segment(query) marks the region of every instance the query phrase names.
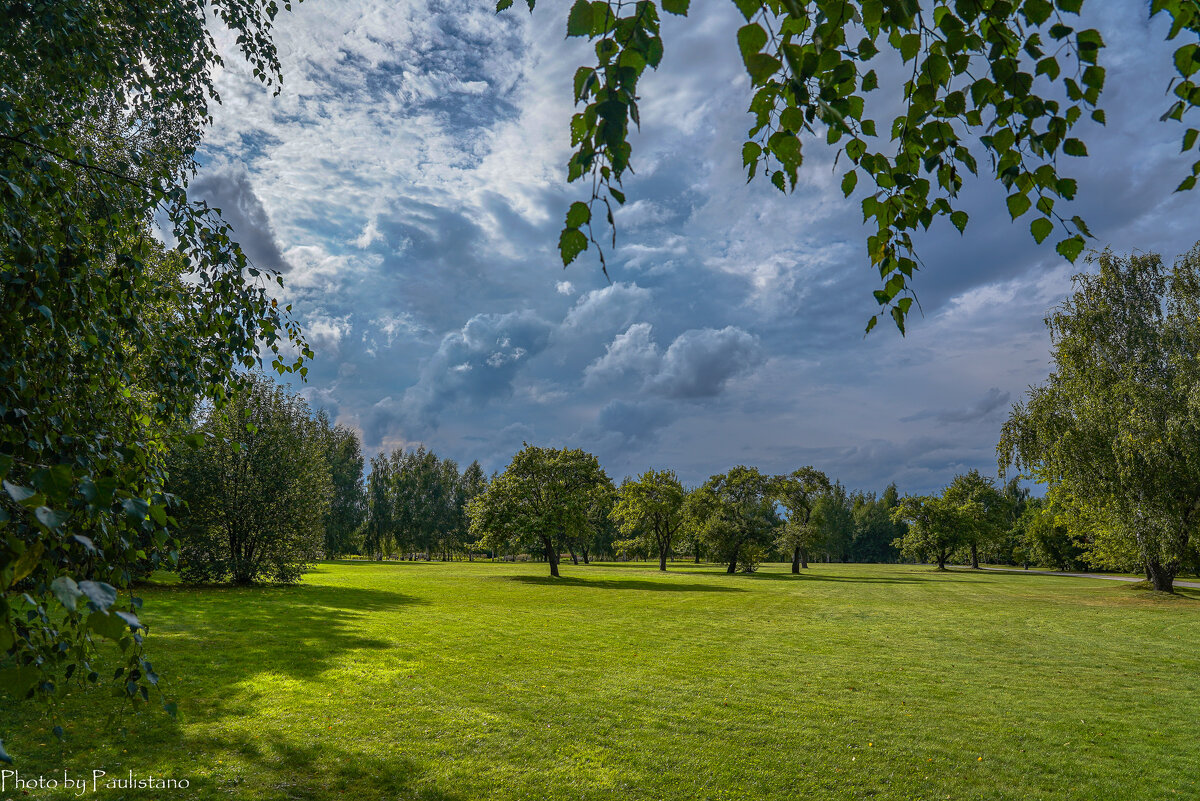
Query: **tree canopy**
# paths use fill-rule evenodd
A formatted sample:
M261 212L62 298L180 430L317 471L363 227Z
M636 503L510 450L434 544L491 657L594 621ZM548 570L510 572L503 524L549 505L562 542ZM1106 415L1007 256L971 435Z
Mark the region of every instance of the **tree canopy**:
M638 478L623 482L617 492L617 500L611 511L611 517L619 523L621 533L629 537L640 537L652 543L659 557L659 569L665 572L668 557L684 520L684 504L687 492L673 471L649 469Z
M264 376L252 376L249 386L235 393L223 413L207 414L194 431L204 440L200 447L181 445L172 458L169 488L186 506L179 514L181 550L179 569L184 580L204 582L230 582L243 585L257 582L294 583L326 547L325 523L335 492L327 455L328 441L322 422L313 417L305 401Z
M754 120L740 151L749 179L762 174L784 193L797 187L805 139L820 138L837 148L843 194L860 196L863 216L871 231L866 240L866 259L880 274L879 313L868 320L867 331L888 314L902 332L913 301L912 278L920 263L915 235L943 217L962 233L969 223L958 196L967 179L982 172L1004 184L1011 219L1028 218L1031 236L1039 243L1054 237L1057 253L1074 262L1091 236L1085 220L1063 209L1078 189L1059 157L1087 157L1087 146L1076 125L1086 117L1103 125L1106 115L1100 103L1106 80L1101 32L1080 25L1083 0L935 0L925 3L914 0L733 0L746 22L735 35L750 81L748 108ZM565 265L594 244L607 273L602 243L606 224L617 242L613 211L627 200L622 183L633 164L629 125L641 126L638 87L646 68L656 69L665 57L659 11L687 16L691 0L575 0L567 14L566 35L594 41L595 62L580 66L574 76L573 96L579 110L569 122L574 151L567 165L569 180L589 183L591 195L570 205L558 246ZM1200 66L1200 10L1192 0L1151 0L1147 14L1170 19L1168 41L1183 41L1163 51L1178 72L1163 102L1163 120L1182 124L1200 103L1200 87L1193 79ZM1198 129L1184 126L1180 134L1184 153L1198 149ZM1194 188L1200 169L1199 159L1181 177L1180 190ZM900 112L876 125L875 109L899 107ZM498 0L497 10L511 8L514 0ZM898 62L905 65L898 79L890 79Z
M1154 589L1169 591L1187 553L1190 537L1200 518L1200 244L1169 267L1153 253L1120 256L1107 250L1095 257L1099 272L1076 275L1073 294L1045 318L1051 335L1054 370L1044 384L1031 388L1024 400L1014 406L997 448L1001 470L1015 465L1046 484L1076 520L1090 520L1096 539L1135 544Z
M611 482L594 455L578 449L551 449L525 444L505 470L491 481L484 492L469 504L470 531L491 548L512 544L542 550L549 565L551 575L557 577L560 553L593 525L591 514L596 493L611 492Z
M739 465L725 473L712 476L700 487L690 493L687 502L687 514L700 539L717 559L726 563L728 573L734 573L740 567L748 572L754 570L772 544L780 520L774 508L773 479L755 468Z
M186 186L215 92L212 69L221 62L208 19L230 30L257 77L271 85L279 80L279 66L269 32L280 5L249 0L118 4L83 0L46 3L5 2L0 30L0 480L0 653L7 659L0 683L16 695L52 699L68 678L96 681L94 633L119 641L124 648L117 689L133 700L147 700L158 676L144 660L137 597L118 598L154 554L171 554L170 517L162 491L165 454L172 436L201 401L220 407L242 381L237 370L269 361L277 370L296 369L310 353L295 324L268 294L268 283L282 279L249 263L216 210L188 200ZM149 231L156 214L174 242L168 254Z

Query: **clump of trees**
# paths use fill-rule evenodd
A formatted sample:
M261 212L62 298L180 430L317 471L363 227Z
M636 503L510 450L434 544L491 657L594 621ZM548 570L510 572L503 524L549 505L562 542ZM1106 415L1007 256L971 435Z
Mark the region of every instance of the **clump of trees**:
M467 507L487 486L488 478L476 460L460 473L457 463L450 459L442 459L422 446L415 449L393 451L389 456L382 453L371 459L371 471L366 484L365 520L361 537L363 552L379 560L395 553L416 559L417 555L439 554L447 560L456 555L472 553L473 539L470 535Z

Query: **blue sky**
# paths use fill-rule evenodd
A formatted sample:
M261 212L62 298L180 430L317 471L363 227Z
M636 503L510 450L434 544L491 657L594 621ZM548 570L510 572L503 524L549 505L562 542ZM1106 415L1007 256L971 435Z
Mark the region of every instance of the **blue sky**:
M972 466L994 474L997 433L1011 403L1050 370L1043 313L1066 295L1074 269L1028 236L1028 221L1010 222L1001 187L985 178L969 183L963 199L972 219L964 237L944 222L918 242L926 266L915 283L924 314L912 317L907 338L884 325L864 339L862 329L875 308L858 199L843 200L831 150L807 141L801 187L786 197L764 182L746 183L740 162L748 84L733 38L740 19L732 3L695 4L691 19L666 19L664 64L642 81L642 120L608 282L589 253L564 271L554 246L565 209L583 190L566 183L572 71L587 60L587 44L563 39L563 4L496 15L485 0L308 0L280 18L276 33L286 78L281 95L273 98L231 54L217 82L222 96L191 192L222 208L254 261L285 272L284 299L293 303L317 355L299 392L362 434L367 454L422 443L442 455L500 470L522 442L592 450L614 477L670 466L691 483L741 462L779 473L810 463L854 488L879 489L894 479L903 491L927 492ZM1146 21L1144 2L1092 3L1106 43L1108 127L1081 122L1092 158L1064 162L1081 189L1071 211L1087 218L1100 246L1181 254L1199 237L1200 195L1171 193L1189 165L1178 153L1179 127L1158 123L1172 66L1163 25Z

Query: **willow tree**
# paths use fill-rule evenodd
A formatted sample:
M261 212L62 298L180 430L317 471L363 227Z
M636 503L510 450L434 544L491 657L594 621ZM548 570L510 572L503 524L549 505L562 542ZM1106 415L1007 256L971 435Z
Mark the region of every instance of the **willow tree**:
M836 148L843 193L859 197L868 232L864 254L881 279L874 294L881 310L869 320L867 330L889 315L902 332L914 298L909 287L919 263L914 235L943 219L962 232L969 223L958 196L965 181L981 172L1005 186L1007 210L1013 220L1026 219L1037 243L1054 237L1057 253L1074 262L1091 236L1084 220L1063 208L1078 192L1062 157L1086 157L1089 151L1076 124L1086 118L1104 124L1106 117L1100 104L1106 76L1101 32L1079 25L1084 0L927 0L733 0L745 21L734 36L750 79L747 103L752 122L740 153L749 177L764 176L781 191L792 191L798 183L805 141L819 139ZM594 41L595 61L580 66L574 76L574 98L579 109L569 123L574 150L567 165L568 179L591 187L591 193L569 207L558 246L565 265L594 245L604 266L602 242L626 196L621 182L634 163L629 124L641 126L638 87L646 68L656 69L666 56L658 11L687 16L691 0L575 0L567 13L566 35ZM1162 50L1164 63L1173 61L1178 77L1169 88L1162 120L1180 123L1200 105L1200 87L1193 79L1200 66L1200 7L1192 0L1151 0L1146 13L1170 21L1168 40L1183 40ZM1196 128L1184 127L1180 133L1185 154L1200 147ZM1200 172L1199 160L1183 175L1179 189L1192 189ZM899 110L877 125L874 110ZM514 0L498 0L498 11L511 7Z
M1157 254L1120 256L1107 250L1093 258L1099 271L1075 276L1073 294L1045 318L1051 335L1054 370L1044 384L1031 388L1006 421L998 449L1001 470L1016 465L1045 483L1094 521L1092 536L1137 546L1147 577L1156 590L1169 592L1186 554L1191 533L1200 522L1200 244L1168 268Z
M611 491L611 482L594 455L578 449L560 449L542 448L526 444L502 473L494 478L468 506L471 533L486 547L497 549L508 545L543 552L550 568L550 576L559 577L559 554L584 535L593 523L590 517L596 495Z

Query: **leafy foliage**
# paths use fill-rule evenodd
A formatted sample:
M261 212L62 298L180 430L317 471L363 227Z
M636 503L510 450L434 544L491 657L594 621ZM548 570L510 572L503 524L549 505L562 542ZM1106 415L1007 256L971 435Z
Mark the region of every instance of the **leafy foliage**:
M653 546L659 558L659 569L665 571L667 559L684 520L684 504L687 493L675 473L669 470L658 471L650 469L636 479L623 482L618 491L616 504L612 508L611 517L619 523L621 533L627 537L643 539Z
M820 516L814 519L813 515L821 494L829 492L831 487L828 477L822 472L810 466L797 469L788 475L777 477L774 482L773 497L787 512L786 522L781 528L776 545L786 553L790 551L792 562L791 571L796 574L803 568L808 568L807 560L810 549L818 543Z
M356 538L365 516L365 489L363 479L364 461L357 432L344 425L333 425L325 411L321 410L315 416L326 462L329 466L332 491L329 507L324 519L324 556L329 560L354 551Z
M1156 589L1168 591L1187 554L1191 534L1200 520L1200 366L1200 244L1168 268L1157 254L1138 254L1122 257L1106 250L1093 259L1099 272L1076 275L1074 293L1047 316L1055 368L1045 384L1032 388L1006 421L998 448L1001 469L1015 465L1047 483L1077 518L1092 520L1095 537L1134 543Z
M125 645L116 686L132 700L146 700L158 677L143 659L137 598L126 596L117 615L114 593L76 595L74 589L102 585L123 590L159 556L170 555L169 515L162 492L163 458L173 431L203 399L219 407L240 382L235 369L270 362L278 370L298 369L309 352L296 326L268 295L268 283L279 278L248 263L216 210L189 201L185 189L210 102L217 100L211 70L221 61L206 19L210 13L236 36L243 55L266 84L277 82L280 68L269 35L278 4L247 0L124 4L91 0L63 0L51 3L4 2L0 41L0 480L0 591L0 653L9 665L0 682L16 695L53 699L69 678L96 680L94 633ZM177 243L168 255L148 231L157 214ZM290 340L299 358L284 357L283 341Z
M223 414L208 414L193 431L203 442L202 447L180 446L172 460L169 487L187 507L181 514L179 574L187 581L249 584L260 581L294 584L324 549L326 537L324 522L334 495L324 426L312 416L306 402L266 377L252 375L249 386L233 395Z
M1105 44L1098 30L1077 27L1084 0L934 0L925 4L912 0L733 0L746 20L735 35L750 82L749 110L754 119L741 153L749 179L761 174L783 193L795 189L803 161L803 139L821 137L846 159L840 186L847 197L859 194L864 218L874 231L867 237L867 257L880 274L879 313L868 321L868 332L887 314L902 332L914 299L910 283L920 264L914 236L943 217L962 233L969 217L956 203L966 178L984 171L1005 185L1011 219L1028 219L1031 236L1041 244L1057 231L1056 251L1073 263L1091 235L1085 222L1060 207L1076 195L1077 184L1060 165L1060 157L1086 157L1089 151L1076 125L1085 117L1104 125L1105 113L1099 105L1107 74L1099 59ZM646 68L657 68L664 56L659 10L686 16L688 0L574 1L567 15L566 35L595 41L596 61L574 73L574 100L581 110L572 117L568 180L591 181L590 199L570 205L559 245L565 265L594 243L607 274L597 217L601 210L616 242L612 208L625 202L622 180L632 165L629 124L640 125L637 85ZM1200 67L1200 7L1192 0L1151 0L1148 14L1170 19L1169 41L1184 40L1172 53L1177 75L1163 119L1180 122L1200 104L1196 74ZM899 113L878 127L867 102L899 60L903 67ZM1184 152L1200 147L1198 129L1187 127L1181 136ZM1178 189L1193 189L1200 172L1198 159ZM980 145L987 159L982 168L972 148ZM497 10L509 8L513 0L499 0Z
M442 459L422 446L404 451L393 451L389 457L381 453L371 461L372 469L368 482L368 503L364 543L365 551L381 560L385 554L400 552L412 557L440 552L444 558L471 547L466 506L486 488L487 478L478 462L474 462L460 474L456 462Z
M493 479L484 492L469 504L470 531L489 547L500 548L511 544L544 552L552 576L559 576L558 565L561 552L586 534L594 524L593 506L597 494L611 493L612 485L595 456L582 450L542 448L525 444L502 474Z
M727 564L727 573L735 573L739 567L748 572L753 570L765 555L773 540L780 521L774 507L774 480L754 468L739 465L725 473L712 476L701 486L688 495L685 512L697 535L715 558Z
M937 496L904 496L893 512L893 520L907 524L905 534L892 544L900 550L903 557L923 561L932 557L939 570L943 570L952 552L963 543L963 527L959 507L953 503Z
M943 493L946 501L959 507L963 525L963 539L970 552L972 568L979 568L979 549L995 542L1003 531L1008 518L1008 506L1005 496L996 488L993 480L974 469L966 473L957 475Z

